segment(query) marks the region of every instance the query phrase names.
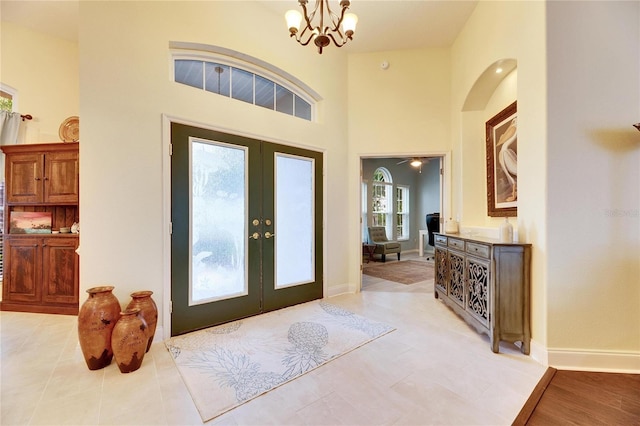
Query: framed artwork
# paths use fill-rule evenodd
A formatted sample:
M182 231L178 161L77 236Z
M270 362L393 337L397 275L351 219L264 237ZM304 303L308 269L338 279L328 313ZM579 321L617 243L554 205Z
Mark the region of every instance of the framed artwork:
M10 214L10 233L13 234L44 234L42 233L51 234L52 212L20 212L12 211Z
M487 179L487 197L488 215L495 217L507 216L512 217L517 216L517 101L513 103L486 122L486 157Z

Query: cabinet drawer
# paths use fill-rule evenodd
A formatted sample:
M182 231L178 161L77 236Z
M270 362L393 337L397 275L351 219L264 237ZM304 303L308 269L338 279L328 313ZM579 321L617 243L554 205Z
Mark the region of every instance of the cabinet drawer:
M453 239L455 238L449 238L448 241L448 246L456 249L464 251L465 244L463 240Z
M485 258L489 258L490 254L489 246L482 244L467 242L467 246L466 251L471 254L477 255Z
M447 243L447 237L439 235L435 235L435 241L437 244L441 244L446 245Z

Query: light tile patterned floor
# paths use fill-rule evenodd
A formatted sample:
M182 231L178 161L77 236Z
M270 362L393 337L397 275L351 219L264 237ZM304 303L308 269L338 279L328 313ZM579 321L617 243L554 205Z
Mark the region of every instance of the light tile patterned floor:
M510 425L546 369L511 345L503 343L500 354L492 353L486 336L477 334L449 309L433 297L432 282L404 285L365 276L362 293L332 297L330 302L372 319L390 324L397 330L333 361L322 367L247 403L209 422L214 425L441 425ZM88 371L77 341L77 317L69 316L1 312L0 425L189 425L202 423L188 392L163 344L154 342L139 371L122 375L115 364L99 371Z

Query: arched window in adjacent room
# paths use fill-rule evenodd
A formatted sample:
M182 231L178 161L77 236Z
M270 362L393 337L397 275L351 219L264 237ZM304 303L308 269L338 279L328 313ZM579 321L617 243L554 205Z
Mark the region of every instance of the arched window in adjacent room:
M391 174L388 169L381 167L376 169L373 175L372 194L372 226L385 226L388 239L393 239L393 183Z

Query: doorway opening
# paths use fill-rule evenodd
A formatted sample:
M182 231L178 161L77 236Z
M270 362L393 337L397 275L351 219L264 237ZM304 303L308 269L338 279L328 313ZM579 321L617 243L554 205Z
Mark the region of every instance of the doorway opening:
M413 154L411 155L361 156L361 197L360 201L362 257L360 281L360 290L364 291L376 288L367 285L369 276L362 273L364 269L372 267L381 268L383 264L407 261L412 262L433 262L434 245L429 245L429 230L427 224L431 220L431 232L436 232L443 228L444 218L448 213L448 198L445 191L448 174L449 153ZM397 242L400 246L400 252L397 260L395 255L383 256L380 249L369 237L369 228L373 226L383 226L388 240ZM400 290L413 291L412 286L405 286ZM435 230L433 224L434 214L437 218Z

